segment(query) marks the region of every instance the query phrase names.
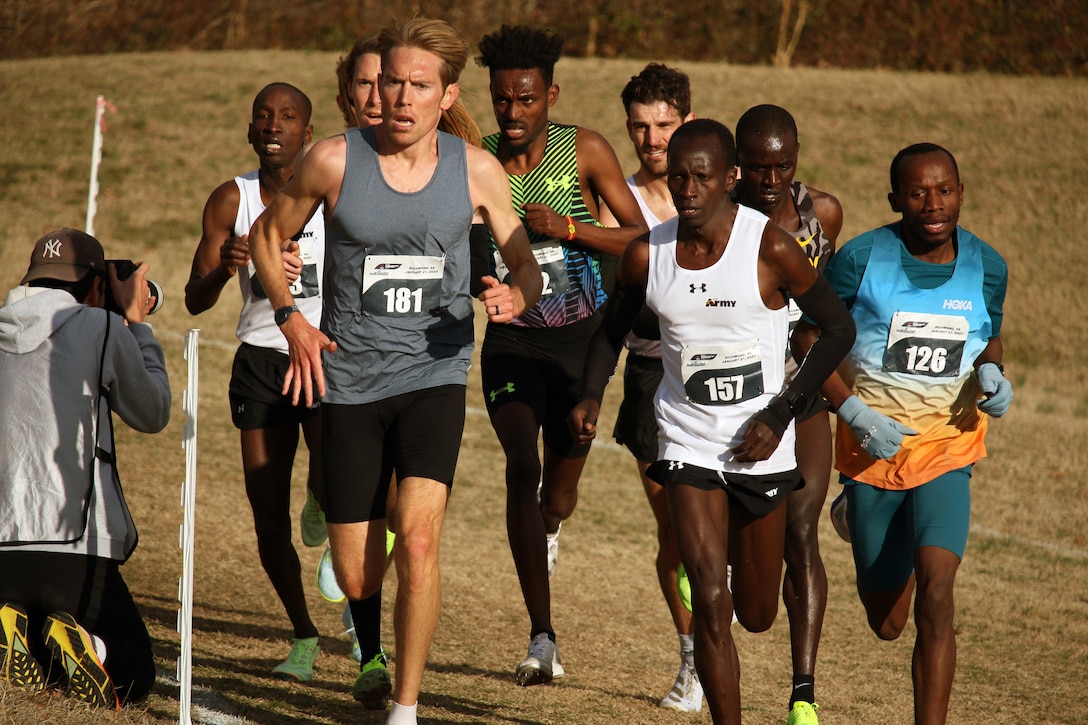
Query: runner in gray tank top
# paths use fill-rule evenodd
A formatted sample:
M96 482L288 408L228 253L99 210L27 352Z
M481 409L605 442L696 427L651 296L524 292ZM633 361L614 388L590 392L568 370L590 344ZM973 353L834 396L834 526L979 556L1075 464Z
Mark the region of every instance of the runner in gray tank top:
M318 142L299 165L294 178L257 221L250 237L255 263L288 344L292 363L283 384L296 400L322 396L328 529L337 579L351 602L365 599L380 587L385 565L385 494L392 471L396 470L398 493L393 529L398 533L394 557L400 584L394 618L397 662L392 707L386 725L413 725L431 638L440 612L439 540L464 420L465 371L472 344L467 239L474 212L488 224L510 275L507 283L485 276L480 297L491 323L507 323L533 305L541 293L541 275L515 211L502 166L489 153L438 133L438 123L460 94L457 79L468 57L468 46L442 21L417 18L381 31L382 75L380 82L383 122L371 132L349 132ZM287 231L312 214L323 201L330 214L325 310L320 331L296 313L278 257ZM385 223L388 239L373 239L359 226ZM438 200L452 205L438 210L432 203Z

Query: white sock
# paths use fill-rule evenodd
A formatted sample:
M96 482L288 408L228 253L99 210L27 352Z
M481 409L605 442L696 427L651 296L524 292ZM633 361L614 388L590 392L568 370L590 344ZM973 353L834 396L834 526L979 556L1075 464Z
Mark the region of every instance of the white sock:
M680 652L682 663L691 668L694 668L694 636L691 634L678 633L680 644Z
M409 706L393 701L389 715L386 721L386 725L417 725L417 714L416 714L418 702Z
M95 651L100 663L105 664L107 653L107 649L103 640L97 635L92 634L91 637Z

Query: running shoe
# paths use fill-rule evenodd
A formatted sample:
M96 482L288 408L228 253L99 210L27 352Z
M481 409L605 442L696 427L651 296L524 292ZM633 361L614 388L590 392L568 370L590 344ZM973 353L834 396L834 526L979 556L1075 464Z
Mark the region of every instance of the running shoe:
M354 699L362 704L365 708L375 710L384 709L386 700L392 691L392 682L388 669L388 662L383 649L362 667L353 684L352 691Z
M787 725L818 725L818 719L816 713L819 707L816 703L810 703L802 701L796 701L791 709L787 721Z
M345 604L342 616L342 622L345 628L345 633L348 634L352 642L352 647L351 656L354 661L361 662L362 657L359 643L350 609L350 604Z
M26 611L19 605L7 602L0 609L0 679L6 680L13 686L38 692L44 688L44 676L40 665L30 653L28 643L28 619Z
M847 517L847 502L845 488L835 499L830 507L830 516L833 527L837 534L845 541L849 543L851 538Z
M119 709L120 703L114 687L96 651L91 635L77 623L73 616L65 612L57 611L46 617L42 635L55 661L61 665L67 680L67 693L76 699L95 706Z
M682 562L677 569L677 589L681 603L687 611L692 612L691 590L690 581Z
M273 669L273 675L285 678L292 678L300 682L309 682L313 676L313 666L320 652L317 636L311 638L293 639L290 653L285 661Z
M301 513L301 534L303 542L307 547L318 547L327 541L328 536L324 513L321 509L311 489L307 486L307 498Z
M676 681L671 689L659 703L659 707L680 712L698 712L702 710L703 696L703 688L694 667L689 667L687 663L682 662Z
M519 685L525 687L540 684L546 684L557 678L562 677L565 673L561 663L558 648L555 642L550 639L546 633L541 633L533 637L529 645L527 658L520 662L516 670L516 680Z
M546 533L547 556L548 574L550 579L553 575L556 568L559 550L559 540L562 524L561 522L555 532Z
M681 563L678 568L677 575L677 588L681 603L690 613L692 611L691 590L690 581L686 572L685 566ZM727 565L727 586L732 593L731 580L732 582L732 569L731 565ZM733 623L739 622L734 608L732 619Z
M317 587L322 597L330 602L337 603L345 601L346 596L338 584L333 567L331 555L331 547L326 547L317 567Z

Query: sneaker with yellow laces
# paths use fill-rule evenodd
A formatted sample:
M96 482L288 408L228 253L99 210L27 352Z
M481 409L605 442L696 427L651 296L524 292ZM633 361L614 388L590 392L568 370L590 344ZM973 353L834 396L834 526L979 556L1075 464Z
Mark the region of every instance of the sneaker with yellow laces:
M309 682L313 676L313 666L320 652L317 637L293 639L291 651L285 661L273 669L273 675L286 678L291 678L301 682Z
M818 706L816 703L810 703L802 701L796 701L791 709L787 721L787 725L818 725L818 719L816 713Z
M383 649L363 665L353 684L352 691L354 699L362 704L365 708L375 710L384 708L386 700L392 691L392 681L389 673L386 655Z
M326 543L328 536L325 515L317 501L311 489L307 485L307 499L301 512L300 521L301 536L304 544L308 547L316 547Z

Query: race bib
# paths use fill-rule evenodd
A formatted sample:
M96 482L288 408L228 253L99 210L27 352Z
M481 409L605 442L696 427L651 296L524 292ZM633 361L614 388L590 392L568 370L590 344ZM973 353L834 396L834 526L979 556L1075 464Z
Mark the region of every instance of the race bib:
M569 278L567 274L565 254L562 246L554 241L548 241L532 244L532 250L541 271L543 283L541 297L556 295L564 295L571 290ZM496 277L503 283L509 284L509 271L500 254L496 249L494 256L496 271Z
M705 346L688 346L681 351L681 373L686 395L691 402L702 405L730 405L753 399L763 394L763 375L758 341L731 345Z
M362 297L364 313L374 316L391 317L402 317L429 314L440 308L445 257L398 255L369 255L364 259L363 272Z
M959 316L903 312L893 313L883 364L883 371L930 377L958 377L969 332L969 323L965 317Z
M318 273L317 256L314 241L298 240L299 249L298 253L303 265L299 277L293 282L289 284L289 291L294 299L320 297L320 282ZM248 266L252 297L256 299L266 299L267 295L262 286L256 272L252 259Z

